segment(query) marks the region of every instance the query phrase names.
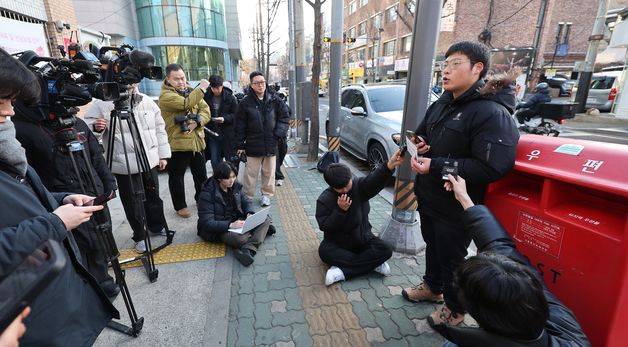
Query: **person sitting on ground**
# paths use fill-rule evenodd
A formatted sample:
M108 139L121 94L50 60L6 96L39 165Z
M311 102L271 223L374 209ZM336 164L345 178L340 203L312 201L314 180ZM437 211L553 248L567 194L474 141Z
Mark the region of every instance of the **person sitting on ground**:
M523 124L527 121L539 115L540 113L540 105L546 103L551 102L552 98L549 94L549 87L546 82L542 82L537 85L535 89L535 94L526 101L522 102L517 105L515 109L520 111L516 111L516 117L519 123Z
M401 164L403 160L398 149L387 163L378 167L365 177L354 178L350 170L346 165L339 163L331 164L324 173L324 178L329 187L322 192L317 200L316 211L316 217L320 230L324 232L324 238L319 247L319 255L322 261L331 266L326 274L325 283L327 285L373 271L386 275L390 274L390 267L386 262L392 255L392 247L371 233L372 227L368 219L370 208L369 200L380 192L385 186L391 176L393 170Z
M231 162L223 161L217 165L213 175L203 185L199 196L198 209L199 217L197 227L197 234L206 241L215 242L222 242L235 249L235 258L245 266L251 266L258 248L267 236L275 233L275 228L271 224L271 220L268 216L264 222L250 231L242 234L228 231L232 228L242 228L247 215L254 213L251 202L242 191L242 185L236 181L237 170Z
M527 346L591 346L573 313L548 290L538 272L532 267L527 259L517 251L513 240L491 213L486 206L474 204L466 191L465 179L449 175L449 181L445 183L445 188L449 191L453 190L456 198L464 209L463 222L478 248L478 255L465 260L454 272L454 288L461 302L470 315L478 322L480 329L449 326L445 324L436 324L428 315L428 321L432 327L448 340L442 347L469 346L500 346L504 347Z

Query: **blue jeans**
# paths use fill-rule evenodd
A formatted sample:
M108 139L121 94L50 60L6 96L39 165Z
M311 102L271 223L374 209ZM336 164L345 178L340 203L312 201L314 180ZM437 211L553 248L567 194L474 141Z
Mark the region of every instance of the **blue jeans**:
M210 137L206 139L207 148L206 149L206 159L210 159L213 170L222 162L223 156L223 146L222 142L219 138L215 138L210 136Z

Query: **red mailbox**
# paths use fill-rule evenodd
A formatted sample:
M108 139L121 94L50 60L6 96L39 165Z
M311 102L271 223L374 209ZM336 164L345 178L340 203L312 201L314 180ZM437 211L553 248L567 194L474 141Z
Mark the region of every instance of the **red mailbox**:
M576 315L593 346L628 346L628 146L562 138L528 135L520 138L514 170L503 179L489 186L485 202L516 241L517 247L540 270L549 289L559 297Z

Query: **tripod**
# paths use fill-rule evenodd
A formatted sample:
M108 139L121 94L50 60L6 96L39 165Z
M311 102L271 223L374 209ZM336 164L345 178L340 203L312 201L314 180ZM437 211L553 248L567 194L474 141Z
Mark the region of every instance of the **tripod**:
M171 244L175 233L167 225L167 221L163 218L162 223L166 231L166 242L156 248L152 248L146 215L143 204L148 194L153 197L159 194L156 188L156 184L150 172L151 169L145 149L136 120L133 113L130 101L132 97L125 93L120 99L114 102L114 110L111 111L109 128L110 134L108 140L107 155L106 159L110 169L111 169L113 162L114 147L116 130L120 132L126 167L133 198L133 210L140 220L144 236L144 241L146 245L146 252L140 256L123 260L122 264L140 259L141 260L150 281L155 282L158 276L158 269L155 268L154 258L153 254ZM140 184L136 187L131 176L131 164L129 160L129 154L127 150L127 143L123 124L125 124L131 136L132 141L132 145L135 151L135 164L139 171L138 175ZM118 120L126 122L118 124Z
M115 275L116 281L120 288L120 292L123 298L131 323L130 327L118 322L110 321L107 326L113 329L134 337L138 336L143 326L144 318L137 315L130 293L125 281L125 273L121 268L119 260L119 252L113 236L111 223L103 210L93 213L94 220L97 222L96 233L98 240L103 247L107 262L110 262ZM70 156L74 170L78 178L81 189L84 194L88 191L86 184L81 177L81 172L75 156L76 153L81 153L83 161L89 172L88 176L90 191L96 191L96 185L94 175L94 170L88 157L83 143L75 140L66 143L66 149Z

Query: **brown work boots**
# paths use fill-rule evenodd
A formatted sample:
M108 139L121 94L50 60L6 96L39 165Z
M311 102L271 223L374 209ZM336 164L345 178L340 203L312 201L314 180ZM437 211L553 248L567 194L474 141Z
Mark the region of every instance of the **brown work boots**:
M417 302L427 301L439 303L445 302L442 294L434 294L425 282L420 284L409 288L403 289L402 294L405 299L412 302L419 303Z
M187 218L191 217L191 212L187 209L189 208L183 208L181 209L176 211L177 215L178 215L183 218Z

